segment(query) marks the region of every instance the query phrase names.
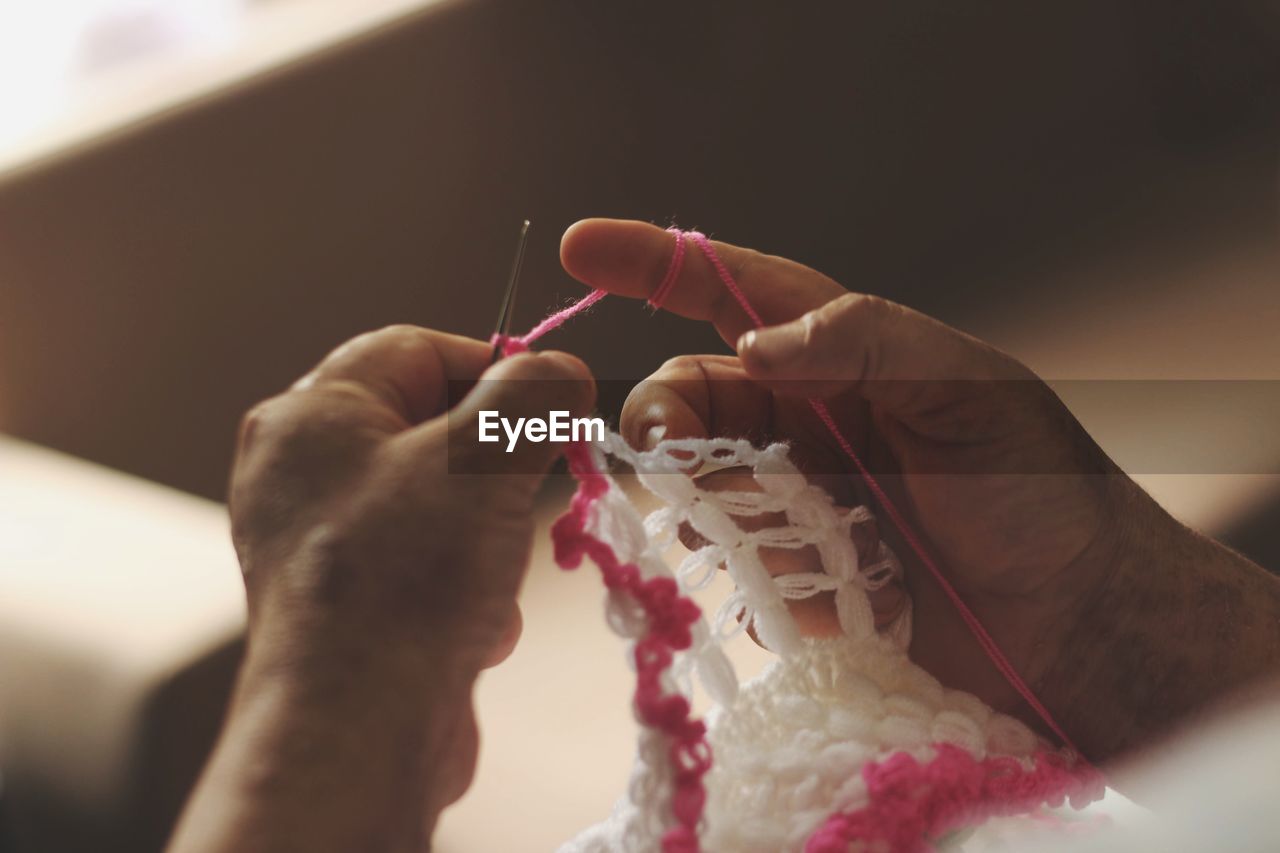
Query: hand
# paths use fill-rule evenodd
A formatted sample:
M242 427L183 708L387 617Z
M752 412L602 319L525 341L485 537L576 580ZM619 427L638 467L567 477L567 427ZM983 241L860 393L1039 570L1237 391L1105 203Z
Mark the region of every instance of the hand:
M1135 522L1135 487L1113 466L1051 391L1024 366L981 342L900 305L870 295L850 293L828 278L797 263L718 243L717 250L768 327L757 332L699 251L690 245L683 271L664 308L686 317L711 322L738 356L683 356L668 362L629 396L622 418L623 434L640 447L660 438L726 436L789 441L799 465L846 506L869 502L843 454L808 405L806 397L825 398L845 432L931 548L953 584L1026 680L1034 686L1054 669L1082 609L1105 583L1122 541L1117 521ZM908 566L907 582L916 612L911 657L949 685L977 693L994 706L1040 723L989 662L937 585L922 569L875 504L880 530ZM561 258L568 272L591 286L630 297L647 297L661 279L673 251L673 235L639 222L587 220L567 231ZM797 614L811 633L829 633L834 620L829 599ZM878 615L899 605L893 595L880 595Z
M271 633L283 653L308 653L334 642L351 643L363 632L446 648L459 678L466 680L511 637L517 590L526 565L532 534L532 498L557 450L556 444L523 442L510 455L497 445L477 443L478 410L491 409L514 417L543 415L556 408L582 414L594 403L594 385L585 365L571 355L553 352L509 358L490 368L491 347L479 341L404 325L365 335L340 347L286 393L258 405L244 418L230 488L232 531L248 590L251 633Z
M545 416L554 409L584 416L594 403L595 386L584 364L564 353L523 354L490 366L491 347L479 341L406 326L363 335L337 349L289 391L256 407L244 418L229 492L233 537L243 570L249 605L248 653L226 733L172 849L281 850L418 849L442 807L463 793L474 769L477 740L469 693L478 671L509 653L519 629L516 596L531 549L533 497L559 445L523 441L514 451L477 441L478 411L494 408L507 417Z

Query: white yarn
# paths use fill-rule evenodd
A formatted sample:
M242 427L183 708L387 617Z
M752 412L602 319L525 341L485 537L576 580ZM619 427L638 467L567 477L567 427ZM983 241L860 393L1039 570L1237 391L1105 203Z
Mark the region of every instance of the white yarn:
M643 518L612 478L589 523L590 532L610 544L621 560L635 562L645 577L673 576L684 593L702 588L723 565L736 587L710 623L701 618L694 626L692 647L677 657L664 688L689 694L690 674L695 674L717 707L707 718L714 762L705 780L708 796L701 836L704 851L800 851L806 838L832 813L865 804L861 766L903 749L923 760L933 756L932 743L945 740L979 757L997 753L1026 759L1040 742L1019 720L993 712L975 696L946 688L906 657L912 625L910 604L883 632L877 632L867 594L901 576L903 566L883 542L873 562L861 566L850 531L873 517L864 506L842 513L825 491L809 482L789 459L787 446L777 443L759 450L743 439L665 440L649 451L635 451L617 434L609 433L592 448L598 470L612 457L633 467L639 482L664 504ZM562 847L560 853L652 853L671 824L671 781L666 738L642 726L631 782L609 818ZM833 592L843 637L829 640L803 639L786 602ZM742 687L720 645L747 627L780 658ZM770 577L761 557L760 548L798 549L816 547L825 571ZM760 492L702 490L689 471L707 467L749 467ZM606 607L607 624L620 636L633 640L642 633L644 616L627 595L609 595ZM662 556L686 522L708 543L692 552L672 571ZM784 526L746 532L735 520L769 513L785 514Z

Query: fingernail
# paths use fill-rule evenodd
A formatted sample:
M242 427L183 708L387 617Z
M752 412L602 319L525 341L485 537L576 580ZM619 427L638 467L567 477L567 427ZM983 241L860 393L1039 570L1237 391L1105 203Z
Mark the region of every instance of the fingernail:
M804 335L793 323L782 326L750 331L739 340L739 353L751 359L757 367L774 369L785 366L795 361L802 355L804 348Z
M642 440L643 450L651 450L664 438L667 432L667 427L663 424L658 424L649 427L645 432Z

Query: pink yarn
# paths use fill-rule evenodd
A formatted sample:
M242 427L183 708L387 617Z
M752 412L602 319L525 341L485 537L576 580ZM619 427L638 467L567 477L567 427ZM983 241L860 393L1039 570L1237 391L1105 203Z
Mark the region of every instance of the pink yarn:
M674 226L666 230L676 235L676 243L666 273L648 300L648 304L654 309L659 309L668 297L676 282L683 265L685 250L684 241L681 236L682 232Z
M607 292L600 290L593 290L589 295L550 315L523 336L509 336L496 333L490 337L490 343L496 347L501 347L504 355L512 355L528 351L532 343L549 332L561 326L574 316L587 310L605 296Z
M807 841L804 853L846 853L854 842L862 842L860 849L881 849L898 853L932 850L929 839L936 839L949 831L979 824L992 817L1026 813L1041 806L1060 807L1067 799L1077 809L1101 796L1102 776L1091 768L1072 767L1059 753L1039 749L1028 762L1008 756L994 756L979 760L964 749L949 743L934 744L936 756L923 764L904 751L862 768L869 803L861 809L833 814Z
M576 569L586 555L599 567L608 590L625 590L646 611L646 633L633 648L636 672L635 709L641 721L670 737L669 757L675 774L671 808L678 824L663 835L663 853L699 853L697 829L707 799L702 779L713 763L703 721L692 718L690 702L682 695L663 692L660 678L673 662L674 653L692 645L691 627L702 614L695 602L680 594L676 581L668 577L642 578L635 563L622 563L610 545L587 531L592 507L610 488L607 479L594 465L588 444L577 442L565 446L569 469L579 484L567 511L551 528L556 562L563 569Z

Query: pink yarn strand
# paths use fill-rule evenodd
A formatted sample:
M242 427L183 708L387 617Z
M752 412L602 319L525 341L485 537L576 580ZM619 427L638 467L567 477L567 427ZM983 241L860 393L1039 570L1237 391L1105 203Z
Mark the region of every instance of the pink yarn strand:
M522 336L506 336L495 333L490 340L493 345L502 347L503 355L511 355L529 350L531 344L539 338L563 325L574 316L587 310L606 296L606 292L602 290L593 290L589 295L550 315Z
M747 298L708 238L700 232L691 231L686 233L694 242L714 268L721 281L753 323L757 329L766 325L762 318Z
M975 614L969 608L930 556L927 550L896 506L863 463L837 425L825 402L811 398L809 404L845 453L853 462L863 480L909 546L935 579L959 613L980 646L1001 674L1063 743L1074 751L1079 752L1071 740L1023 679Z
M591 293L561 310L549 316L519 339L527 346L549 332L561 326L574 316L588 309L607 295L604 290L593 290Z

